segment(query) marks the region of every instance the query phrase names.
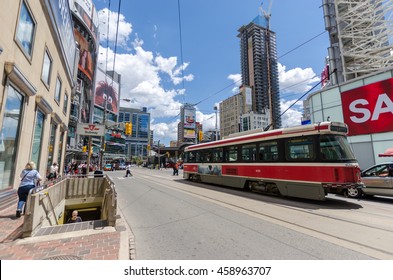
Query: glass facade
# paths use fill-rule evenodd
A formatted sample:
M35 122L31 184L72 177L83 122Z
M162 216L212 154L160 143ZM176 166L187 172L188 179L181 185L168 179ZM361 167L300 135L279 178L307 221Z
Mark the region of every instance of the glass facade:
M141 110L135 109L130 109L120 108L119 119L119 123L126 122L132 122L132 135L127 136L126 140L125 153L128 158L138 158L142 159L148 157L148 152L147 147L149 142L150 132L150 114L146 112L146 107Z
M37 112L35 126L33 138L32 148L31 159L35 162L38 167L40 162L41 148L41 142L43 138L43 126L45 118L45 117L44 113L38 110Z
M0 133L0 190L12 187L12 183L14 179L15 174L16 156L17 152L16 148L19 141L19 131L22 115L24 96L11 86L9 86L7 96L1 132Z

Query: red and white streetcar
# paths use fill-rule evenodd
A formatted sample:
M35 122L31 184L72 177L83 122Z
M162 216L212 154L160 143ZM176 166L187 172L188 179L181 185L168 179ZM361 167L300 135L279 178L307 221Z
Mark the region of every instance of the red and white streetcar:
M322 122L322 123L298 126L267 131L255 130L248 132L235 134L218 141L189 146L185 148L183 176L187 179L200 182L217 184L231 187L247 189L270 194L319 200L325 200L328 193L348 194L352 188L362 188L360 169L357 161L346 138L348 129L346 124L334 122Z

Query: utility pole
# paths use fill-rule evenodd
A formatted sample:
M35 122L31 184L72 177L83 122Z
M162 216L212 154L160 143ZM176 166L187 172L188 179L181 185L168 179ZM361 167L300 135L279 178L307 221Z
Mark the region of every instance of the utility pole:
M217 110L218 110L217 106L214 106L215 113L216 117L215 122L215 141L219 140L218 139L218 130L217 121L218 123L217 114Z
M161 170L161 163L160 148L160 140L158 140L158 169Z

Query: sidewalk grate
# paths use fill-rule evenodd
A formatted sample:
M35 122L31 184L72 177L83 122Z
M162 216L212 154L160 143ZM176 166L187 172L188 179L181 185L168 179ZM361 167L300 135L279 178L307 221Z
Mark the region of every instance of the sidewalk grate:
M99 229L108 226L108 224L106 220L95 220L93 221L88 221L77 223L68 224L49 227L44 227L38 230L36 234L34 234L35 238L37 236L44 236L54 234L64 233L71 232L87 230L92 229Z

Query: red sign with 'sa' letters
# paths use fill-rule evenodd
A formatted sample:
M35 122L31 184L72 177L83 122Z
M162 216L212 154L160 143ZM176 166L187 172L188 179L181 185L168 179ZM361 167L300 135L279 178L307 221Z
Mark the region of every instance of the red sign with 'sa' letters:
M393 78L371 84L347 91L341 93L342 106L344 118L344 122L348 125L350 136L385 132L393 131Z

